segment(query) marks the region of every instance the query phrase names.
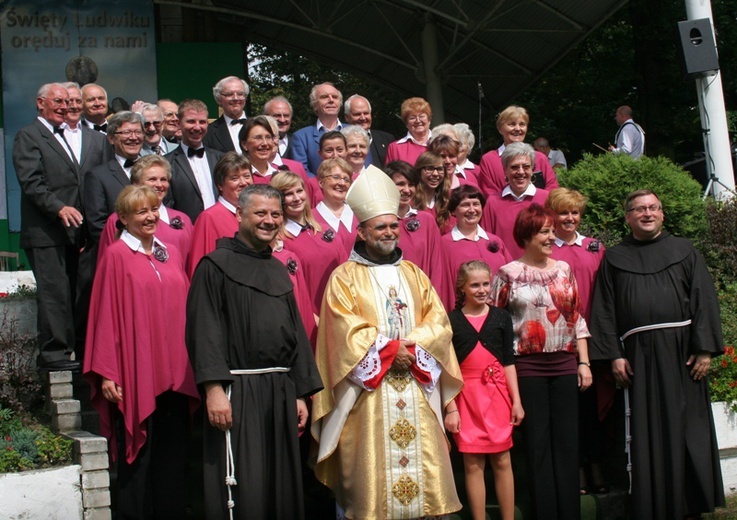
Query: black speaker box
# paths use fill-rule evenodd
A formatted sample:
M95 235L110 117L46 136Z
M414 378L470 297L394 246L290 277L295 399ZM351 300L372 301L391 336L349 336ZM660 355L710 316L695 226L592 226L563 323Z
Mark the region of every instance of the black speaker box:
M686 76L693 78L715 75L719 68L717 52L710 21L708 18L678 22L678 30L680 38L681 60L682 68Z

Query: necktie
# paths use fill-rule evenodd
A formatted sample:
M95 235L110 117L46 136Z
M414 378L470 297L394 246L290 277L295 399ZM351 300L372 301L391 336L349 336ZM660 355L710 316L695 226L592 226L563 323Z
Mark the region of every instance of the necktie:
M204 157L205 149L204 147L197 149L191 148L191 146L188 150L187 155L188 157L192 157L196 155L199 159L200 158Z
M232 126L234 126L238 124L244 124L246 121L245 117L240 119L233 119L230 124Z
M105 133L107 129L107 123L102 123L104 124L100 125L93 124L93 128L96 132L97 131Z
M135 164L135 160L127 159L126 159L123 166L125 169L130 168Z
M160 156L163 155L163 150L162 152L161 146L157 145L150 148L156 154Z
M54 127L53 133L60 135L67 149L74 164L78 167L79 163L69 143L64 136L64 129L60 127Z

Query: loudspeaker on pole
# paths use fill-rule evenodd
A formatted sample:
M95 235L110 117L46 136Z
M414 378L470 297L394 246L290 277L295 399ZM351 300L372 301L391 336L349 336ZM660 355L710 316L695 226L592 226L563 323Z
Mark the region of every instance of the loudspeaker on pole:
M718 56L710 20L708 18L678 22L678 30L680 38L681 62L684 74L690 78L710 76L716 74L719 69Z

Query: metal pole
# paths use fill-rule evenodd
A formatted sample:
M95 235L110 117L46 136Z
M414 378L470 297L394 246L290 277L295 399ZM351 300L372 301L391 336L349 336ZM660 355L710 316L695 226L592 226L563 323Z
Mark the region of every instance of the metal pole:
M422 45L424 68L424 73L426 85L427 99L433 110L432 127L444 122L444 109L441 80L437 71L437 67L439 62L438 57L436 28L431 13L425 14L425 23L422 32Z
M696 84L706 157L706 170L710 178L711 191L716 199L731 198L734 194L735 182L722 84L721 75L718 70L716 75L697 79ZM714 33L712 12L710 0L685 0L687 16L687 20L709 19Z

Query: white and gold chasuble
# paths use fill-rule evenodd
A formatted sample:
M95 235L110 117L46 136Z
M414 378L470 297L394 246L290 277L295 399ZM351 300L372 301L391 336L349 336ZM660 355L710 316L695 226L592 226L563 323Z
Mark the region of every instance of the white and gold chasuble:
M316 469L317 478L333 490L347 518L418 518L448 514L460 509L450 464L447 441L442 424L442 409L458 392L462 386L460 372L450 341L452 334L442 305L425 274L409 262L381 266L364 263L359 260L341 265L331 277L323 302L316 358L326 388L316 396L313 405L313 435L320 444ZM378 352L392 339L415 340L418 366L432 375L432 382L424 387L407 371L390 369L376 390L367 390L361 383L377 373Z

